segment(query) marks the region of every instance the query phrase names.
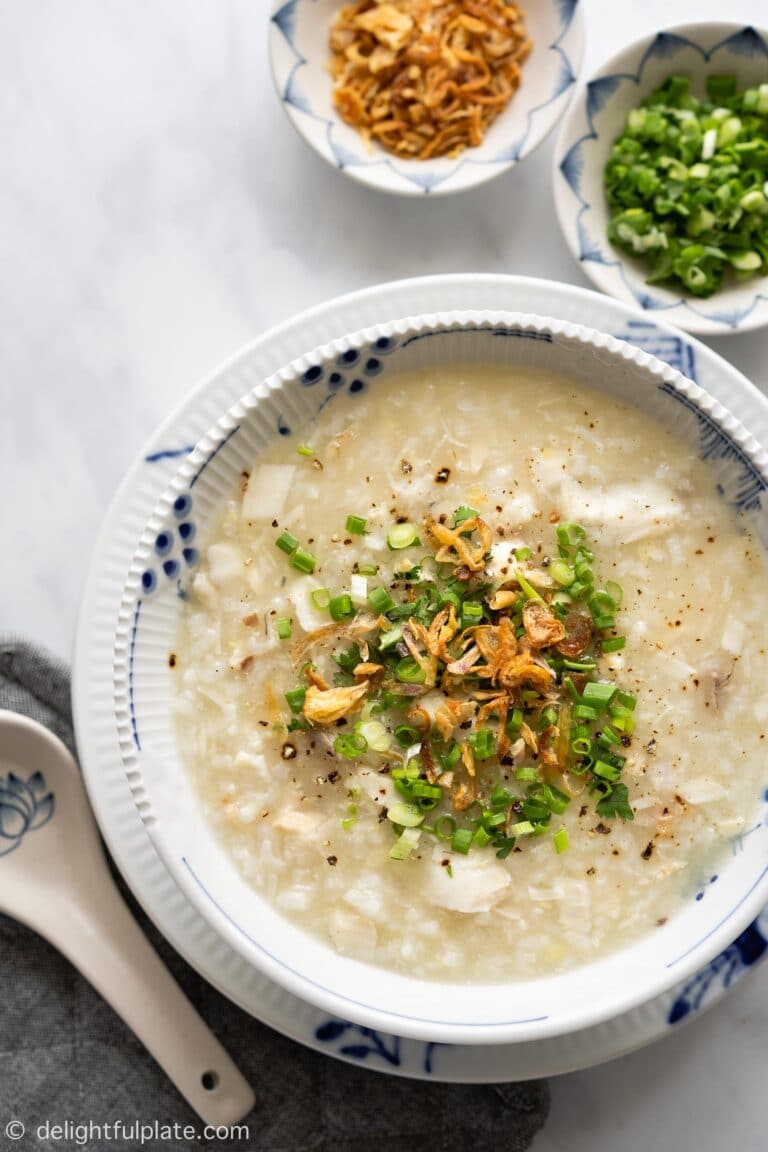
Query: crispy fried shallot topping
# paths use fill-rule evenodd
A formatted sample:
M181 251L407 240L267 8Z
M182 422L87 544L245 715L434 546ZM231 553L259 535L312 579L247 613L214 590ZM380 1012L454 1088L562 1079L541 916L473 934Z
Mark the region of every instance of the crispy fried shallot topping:
M337 687L321 689L313 685L307 688L303 706L303 713L307 720L318 725L329 725L355 711L368 690L369 680L364 680L360 684L347 687Z

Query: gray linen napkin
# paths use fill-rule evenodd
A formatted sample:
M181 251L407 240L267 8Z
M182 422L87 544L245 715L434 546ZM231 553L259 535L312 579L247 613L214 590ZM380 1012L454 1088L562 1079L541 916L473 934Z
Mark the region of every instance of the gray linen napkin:
M499 1152L524 1152L545 1122L550 1102L546 1082L489 1086L460 1086L402 1080L337 1062L284 1038L237 1008L186 965L140 911L121 882L120 887L139 923L177 980L254 1086L258 1103L247 1120L249 1138L224 1140L151 1139L140 1146L150 1152L179 1152L192 1146L204 1152L224 1147L251 1152L396 1152L411 1147L428 1152L457 1152L492 1142ZM0 1152L41 1147L33 1133L39 1124L133 1122L203 1126L125 1025L66 961L42 939L15 922L0 916ZM74 751L68 670L65 664L24 639L0 635L0 708L21 712L45 724ZM53 1146L115 1152L138 1147L138 1141L87 1139L75 1135ZM6 1135L5 1126L12 1117L25 1123L28 1135L18 1142Z

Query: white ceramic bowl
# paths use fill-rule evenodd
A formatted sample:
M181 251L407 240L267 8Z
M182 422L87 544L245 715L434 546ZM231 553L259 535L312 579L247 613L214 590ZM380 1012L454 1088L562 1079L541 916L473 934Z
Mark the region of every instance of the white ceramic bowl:
M523 81L510 103L490 129L481 146L469 150L456 159L440 158L430 161L400 160L376 145L370 152L359 133L342 121L333 107L329 61L328 37L333 17L344 0L276 0L273 7L269 35L270 56L276 91L288 118L305 141L333 167L363 184L392 193L415 196L452 194L486 182L512 167L535 149L558 123L571 97L583 57L583 0L539 0L524 5L526 28L535 45L523 69Z
M768 541L768 519L762 504L768 481L768 456L730 414L700 388L660 361L610 336L567 323L510 313L464 312L402 320L338 339L299 359L251 391L222 418L187 457L147 525L130 568L117 624L114 671L117 728L127 776L139 811L164 863L187 897L216 932L252 964L297 995L344 1019L399 1035L452 1043L499 1043L551 1036L592 1025L664 992L714 956L753 920L768 899L768 789L756 827L741 839L703 900L691 900L663 927L628 948L566 974L502 985L427 982L342 956L283 917L244 881L205 820L177 752L172 722L173 677L167 665L178 622L178 597L198 559L196 547L214 510L267 442L310 421L331 392L343 389L353 396L391 374L443 362L539 366L630 401L679 433L716 470L724 499L755 514L762 537Z
M623 301L637 305L690 332L702 334L725 334L757 328L768 323L768 275L727 286L706 300L684 295L673 287L650 286L644 281L648 271L637 259L610 244L607 238L608 210L603 187L603 171L613 142L623 129L627 115L672 73L690 75L694 92L703 96L706 77L714 73L736 75L740 89L767 81L768 73L768 32L749 26L720 23L676 26L645 37L611 58L579 89L565 116L555 149L553 182L556 208L563 234L574 256L597 287Z

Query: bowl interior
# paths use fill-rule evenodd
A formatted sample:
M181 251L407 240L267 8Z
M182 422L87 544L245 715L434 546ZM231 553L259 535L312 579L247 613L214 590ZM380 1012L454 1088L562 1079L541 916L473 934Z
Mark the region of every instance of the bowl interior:
M613 141L622 132L628 112L639 104L673 72L689 75L695 94L704 96L706 76L715 73L736 75L740 89L764 82L768 73L768 34L750 27L725 24L679 26L642 39L608 61L578 93L565 117L555 153L555 199L560 223L569 246L586 273L601 290L653 312L693 333L721 333L758 327L768 322L768 277L755 277L740 283L734 281L707 300L684 295L678 289L646 284L647 271L639 260L610 244L606 236L608 214L603 187L603 172Z
M358 132L341 119L333 107L329 60L328 38L332 20L339 7L337 0L278 0L273 10L270 31L270 52L277 93L291 122L314 150L331 164L360 182L391 192L409 195L452 193L485 182L527 155L556 125L572 93L583 53L582 0L543 0L525 9L526 28L535 46L523 68L523 82L510 103L490 129L482 144L455 159L439 158L428 161L399 160L376 145L368 147Z
M634 403L665 425L674 424L681 438L715 469L724 499L753 516L763 541L768 540L768 519L763 508L768 462L764 452L716 402L669 367L617 340L570 325L512 314L465 313L396 322L337 341L311 353L257 387L222 418L185 461L146 527L130 570L118 622L115 655L115 706L122 756L137 805L158 850L175 880L208 922L241 954L291 991L336 1014L399 1034L449 1042L504 1042L543 1036L587 1026L662 992L712 957L742 929L767 900L768 791L758 823L733 844L733 853L703 899L689 899L665 927L628 948L563 975L501 986L426 982L343 957L280 916L242 877L207 823L177 753L172 719L173 679L167 661L177 633L178 598L195 567L208 519L266 443L309 422L332 393L345 390L351 398L394 374L440 363L493 364L547 369Z

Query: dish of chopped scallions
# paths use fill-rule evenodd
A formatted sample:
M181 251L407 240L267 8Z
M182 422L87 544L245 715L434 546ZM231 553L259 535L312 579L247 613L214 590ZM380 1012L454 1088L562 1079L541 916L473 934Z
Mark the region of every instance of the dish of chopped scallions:
M592 805L598 819L632 821L633 811L622 773L635 725L635 698L610 676L605 657L624 649L619 623L623 591L613 580L601 583L595 570L596 557L584 527L570 522L554 526L551 555L543 557L524 545L515 551L513 567L499 580L488 577L492 531L475 510L462 505L451 517L428 518L424 525L396 524L388 535L391 550L411 549L387 587L357 573L350 573L352 593L324 590L313 602L328 609L330 622L345 621L332 655L337 670L331 683L312 661L312 636L304 647L301 679L286 695L289 732L326 730L338 760L371 762L391 778L398 798L385 812L394 837L389 859L404 862L427 836L455 854L492 850L500 860L545 836L558 855L568 850L568 834L558 819L576 796ZM283 534L274 543L292 558L301 545ZM317 639L327 643L329 627L319 628Z
M647 283L677 285L693 296L710 297L729 279L743 279L765 273L768 265L768 83L739 92L734 76L710 75L704 100L692 94L688 77L674 74L628 115L622 134L614 142L604 171L604 185L610 212L608 236L613 244L642 259L648 268Z

